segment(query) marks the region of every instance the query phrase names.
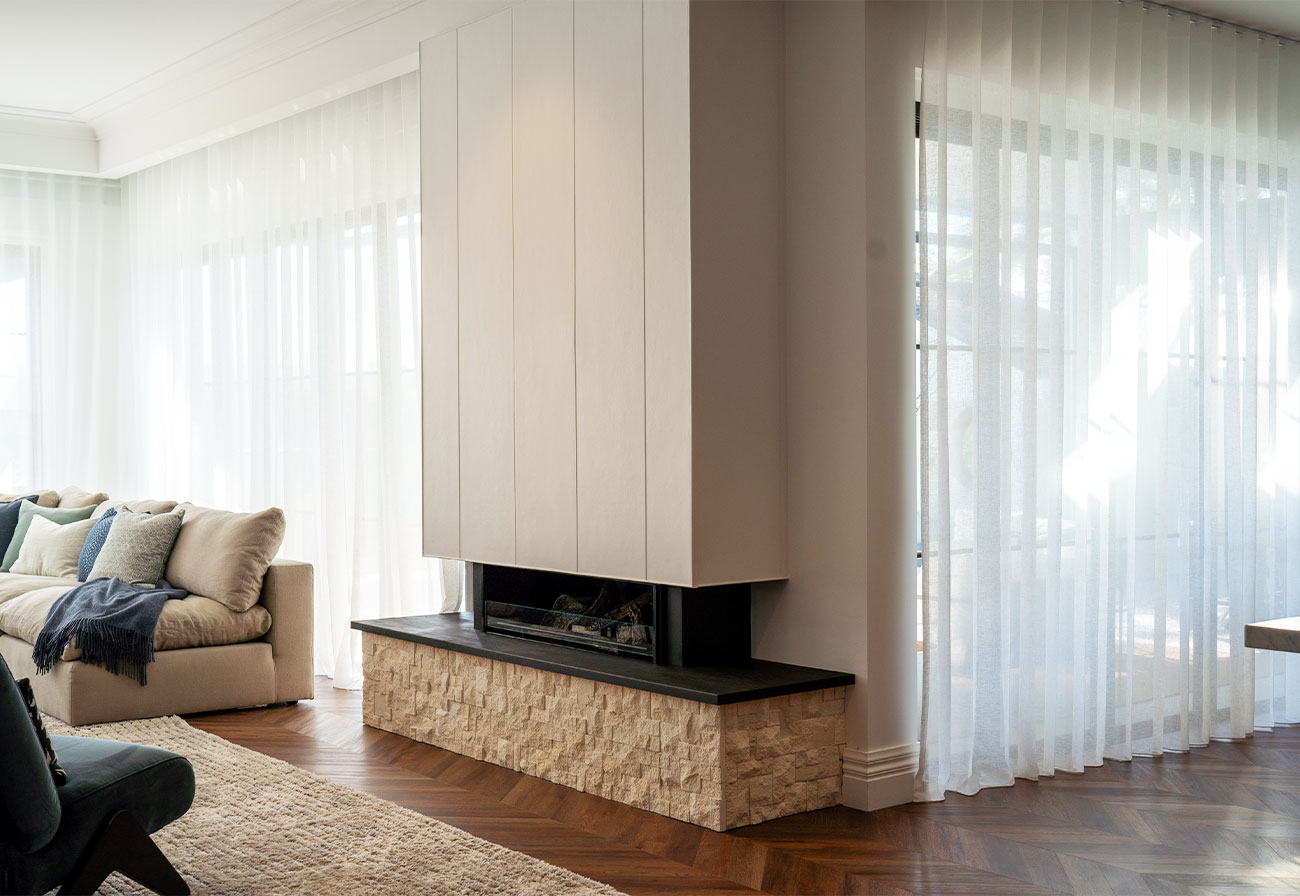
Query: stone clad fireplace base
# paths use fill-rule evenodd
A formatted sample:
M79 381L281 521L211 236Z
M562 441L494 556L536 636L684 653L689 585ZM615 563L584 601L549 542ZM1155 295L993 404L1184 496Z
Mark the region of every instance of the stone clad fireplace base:
M362 631L365 673L364 716L365 724L606 798L720 831L840 803L845 727L845 687L838 686L718 705Z

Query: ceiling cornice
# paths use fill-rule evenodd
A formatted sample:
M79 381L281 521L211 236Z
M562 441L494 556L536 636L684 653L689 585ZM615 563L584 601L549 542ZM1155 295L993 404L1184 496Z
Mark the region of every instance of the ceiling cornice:
M0 108L0 166L117 178L418 68L418 42L510 6L519 0L300 0L69 115L28 109Z
M422 0L338 0L327 4L316 0L298 1L194 54L180 60L77 111L76 117L97 129L177 105L327 43L417 4Z
M0 107L0 167L63 173L93 174L98 172L98 142L94 129L87 124L58 117L27 114Z

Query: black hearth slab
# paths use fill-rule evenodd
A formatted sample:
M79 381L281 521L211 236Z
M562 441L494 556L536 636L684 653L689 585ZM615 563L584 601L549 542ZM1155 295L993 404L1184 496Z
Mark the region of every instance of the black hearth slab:
M759 660L740 666L711 668L656 665L644 660L604 654L476 630L469 614L448 614L353 621L352 629L454 651L709 704L723 705L854 684L853 674Z

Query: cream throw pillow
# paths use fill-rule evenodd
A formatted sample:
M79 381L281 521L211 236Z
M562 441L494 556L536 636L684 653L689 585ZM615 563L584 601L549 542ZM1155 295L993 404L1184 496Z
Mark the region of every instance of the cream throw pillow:
M60 525L41 515L34 515L18 556L10 571L17 574L66 578L76 578L79 555L94 521L89 519Z
M218 601L238 613L247 610L258 602L265 573L282 544L285 532L285 519L282 509L272 508L256 513L235 513L198 507L188 503L179 505L178 512L184 511L184 522L167 566L165 577L171 585Z

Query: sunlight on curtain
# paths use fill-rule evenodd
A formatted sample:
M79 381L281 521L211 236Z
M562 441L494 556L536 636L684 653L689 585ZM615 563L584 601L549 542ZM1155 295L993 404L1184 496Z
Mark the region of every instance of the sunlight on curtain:
M111 430L118 405L117 379L105 373L119 357L114 335L121 282L121 196L118 182L0 169L0 493L33 488L58 489L75 482L94 488L109 488L117 478L117 449Z
M1300 77L1297 49L1134 3L937 3L931 9L921 87L923 574L925 591L922 759L916 794L922 800L1125 758L1247 735L1254 727L1300 719L1298 658L1245 650L1242 626L1258 619L1300 614L1300 316L1292 307L1292 281L1297 279L1300 197L1289 182L1300 175Z
M419 373L419 136L417 76L411 74L130 176L124 182L129 258L128 344L121 349L134 370L134 441L129 467L133 493L235 509L282 506L289 522L282 555L315 565L317 670L345 688L360 684L359 639L348 628L353 619L435 612L460 606L459 566L422 559Z

